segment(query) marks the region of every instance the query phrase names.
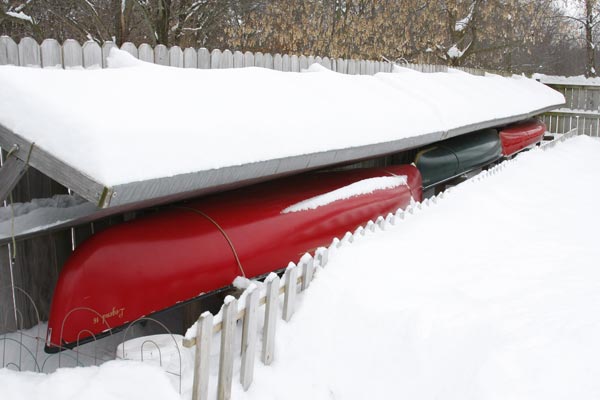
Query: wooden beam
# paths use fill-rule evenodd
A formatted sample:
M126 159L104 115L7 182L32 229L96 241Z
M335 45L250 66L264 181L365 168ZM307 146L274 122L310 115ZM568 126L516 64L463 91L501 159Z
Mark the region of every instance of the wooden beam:
M23 161L29 161L26 163L64 186L69 188L92 203L96 204L100 208L109 207L113 191L72 166L58 159L39 146L26 140L0 124L0 147L7 149L11 149L14 145L18 146L18 150L11 155Z
M27 169L27 164L23 161L15 157L11 156L5 161L4 165L0 169L0 202L6 200L14 188L25 173Z

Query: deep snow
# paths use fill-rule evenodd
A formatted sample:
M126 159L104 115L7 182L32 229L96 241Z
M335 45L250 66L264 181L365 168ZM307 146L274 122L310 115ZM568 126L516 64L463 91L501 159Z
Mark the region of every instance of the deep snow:
M0 124L18 134L107 186L280 158L386 142L431 133L437 133L486 121L530 113L549 106L557 106L565 102L562 94L526 77L476 76L455 71L444 73L381 73L371 76L339 74L313 66L304 73L290 73L258 68L222 69L208 70L175 68L145 63L120 50L112 49L108 62L112 68L95 70L36 69L0 65Z
M458 186L432 204L381 231L366 234L331 254L325 270L318 270L311 287L301 295L296 313L289 323L278 321L275 360L268 368L256 361L254 384L245 393L238 382L239 358L234 372L233 399L353 399L376 398L442 399L555 399L600 397L600 343L597 339L600 334L600 248L597 244L597 232L600 221L597 202L600 195L600 140L579 136L546 151L535 150L522 154L499 169ZM7 388L16 399L45 399L54 393L38 389L58 386L57 393L66 393L72 380L90 396L105 396L105 387L96 383L98 368L81 368L44 376L0 371L0 388ZM113 361L105 367L116 398L129 399L136 388L147 399L173 398L174 386L152 371L141 371L139 365ZM185 349L183 398L190 399L192 350ZM214 394L218 340L214 338L211 390ZM70 373L70 380L57 379Z

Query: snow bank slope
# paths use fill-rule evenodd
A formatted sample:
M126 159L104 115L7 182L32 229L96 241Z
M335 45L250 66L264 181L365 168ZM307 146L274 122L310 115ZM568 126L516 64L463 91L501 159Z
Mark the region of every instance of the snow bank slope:
M96 400L147 400L151 399L170 400L180 399L179 395L171 385L166 375L160 368L133 361L111 361L98 367L63 368L49 375L30 372L17 372L6 369L0 369L0 386L3 399L15 400L19 399L28 400L42 399L49 400L73 400L77 399Z
M380 143L439 132L496 119L529 113L565 102L562 95L534 81L519 76L512 79L495 76L480 77L462 73L414 74L378 74L374 76L354 76L313 69L306 73L287 73L258 68L209 70L173 68L144 63L121 51L112 50L109 63L115 68L96 70L55 70L0 66L0 124L27 139L106 186L110 186L254 162Z
M600 397L600 341L600 263L598 200L600 196L600 141L580 136L546 152L531 151L508 163L502 171L480 182L461 185L439 202L381 234L370 235L342 249L331 258L326 270L318 274L290 323L278 325L276 359L272 367L257 366L254 383L246 393L234 382L234 399L336 399L395 398L418 399L555 399Z

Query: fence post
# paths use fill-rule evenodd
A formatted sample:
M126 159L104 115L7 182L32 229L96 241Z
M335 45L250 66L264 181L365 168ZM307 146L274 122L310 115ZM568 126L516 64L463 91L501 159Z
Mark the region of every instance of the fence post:
M320 247L316 250L315 255L315 259L317 260L320 267L323 268L327 265L328 259L328 249L324 247Z
M265 317L263 331L263 345L261 358L264 365L270 365L274 358L274 348L278 306L279 296L280 278L274 273L270 273L265 281L266 285L266 296Z
M235 332L237 311L237 300L231 296L227 296L222 309L222 320L221 343L218 381L217 394L218 400L227 400L231 398L231 393L233 369L233 361L234 355L233 348L235 336Z
M302 272L303 276L301 288L302 291L306 290L310 285L313 278L314 264L314 260L308 253L303 256L301 260L302 266Z
M258 306L260 295L260 291L256 286L252 286L249 290L246 298L244 322L243 323L241 359L240 381L245 391L252 385L256 346L258 335L257 329L258 323L257 319L258 315Z
M194 370L194 375L192 396L192 400L206 400L208 396L209 364L210 358L210 348L213 332L213 315L209 312L205 312L199 317L198 321L196 341L196 348Z
M298 267L294 263L290 263L287 268L285 274L285 293L283 311L283 319L287 322L290 320L294 312L295 301L297 289L297 283Z

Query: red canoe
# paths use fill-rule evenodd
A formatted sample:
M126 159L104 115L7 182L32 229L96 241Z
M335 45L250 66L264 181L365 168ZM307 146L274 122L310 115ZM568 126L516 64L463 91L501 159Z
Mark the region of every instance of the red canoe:
M242 275L240 264L247 277L256 277L285 267L291 261L297 261L304 253L329 244L334 237L340 237L371 220L407 206L411 200L421 201L421 176L414 166L404 166L317 173L287 178L200 199L109 228L95 235L78 247L62 269L52 302L48 326L47 351L58 351L57 344L68 346L83 342L142 317L231 284L236 276ZM387 177L386 182L395 176L406 176L406 183L346 198L331 197L333 191L360 181L357 187L378 177ZM288 207L327 193L331 195L319 197L324 205L303 211L283 212ZM239 258L238 265L232 247Z
M546 127L544 123L537 120L531 120L508 126L499 132L502 146L503 155L508 156L512 155L529 146L540 141L546 131Z

